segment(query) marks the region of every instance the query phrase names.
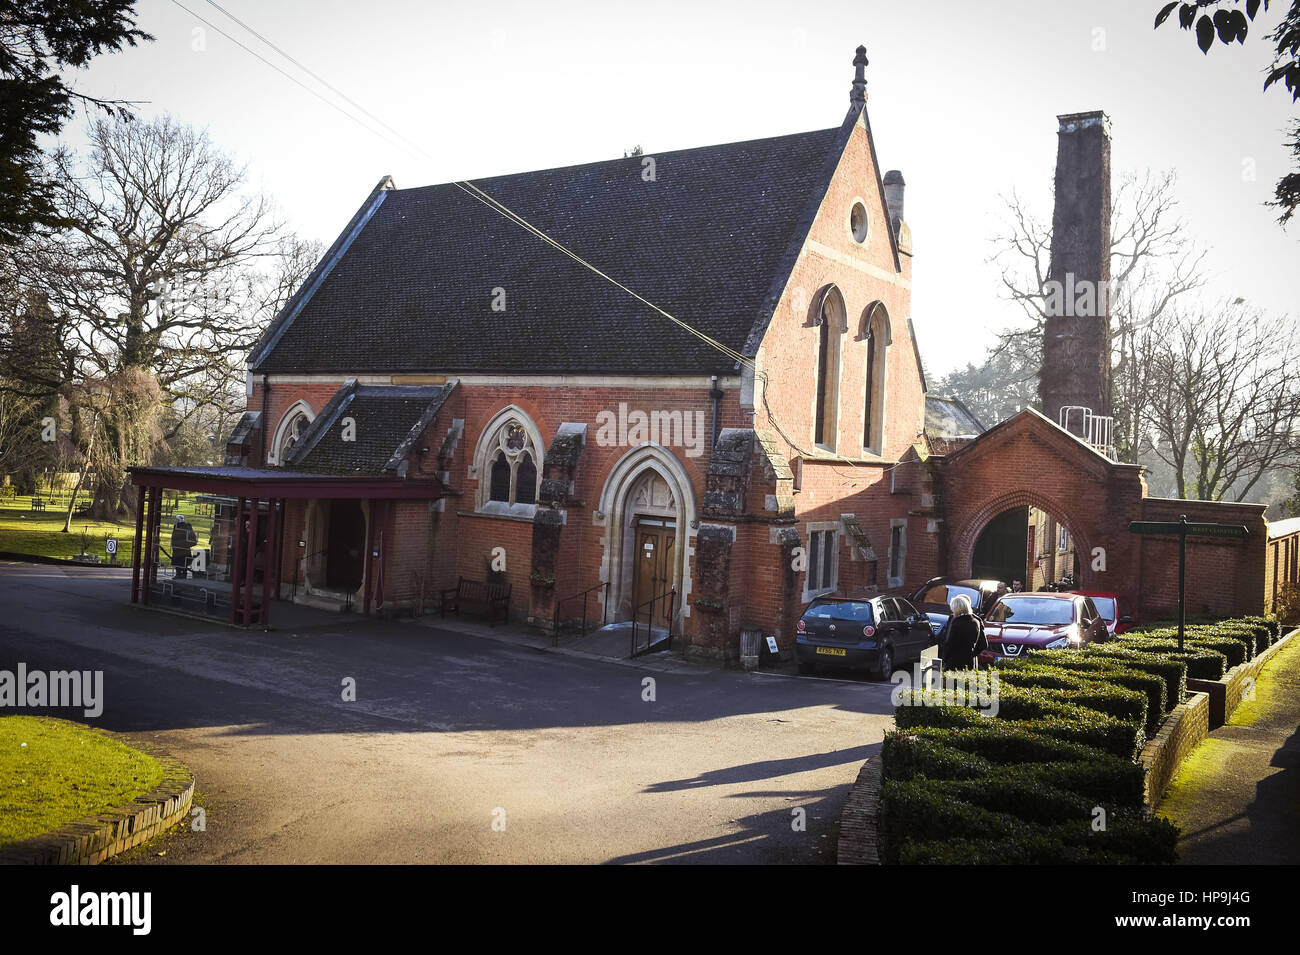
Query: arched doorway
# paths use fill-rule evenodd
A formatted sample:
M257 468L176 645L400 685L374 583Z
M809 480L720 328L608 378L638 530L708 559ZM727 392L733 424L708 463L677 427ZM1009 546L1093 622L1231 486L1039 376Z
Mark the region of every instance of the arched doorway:
M365 547L369 508L368 502L355 499L322 499L310 501L306 518L306 551L303 570L304 581L308 592L315 595L343 598L360 595L363 589L365 574Z
M627 536L632 542L631 567L624 567L625 587L630 585L633 611L679 587L679 566L676 544L679 507L666 481L654 468L647 468L637 479L629 494L626 510ZM671 609L665 601L656 610L655 625L666 625Z
M1057 585L1081 586L1080 546L1067 524L1048 510L1030 504L1010 507L1000 512L986 523L976 536L970 562L971 577L1002 580L1014 586L1018 582L1023 590L1030 591L1048 589Z
M689 612L686 607L690 586L688 543L696 516L693 489L683 468L669 450L657 445L643 445L630 452L613 468L602 492L600 509L606 529L601 576L609 585L610 621L628 621L640 606L675 589L677 593L669 620L667 600L655 605L656 625L680 622Z

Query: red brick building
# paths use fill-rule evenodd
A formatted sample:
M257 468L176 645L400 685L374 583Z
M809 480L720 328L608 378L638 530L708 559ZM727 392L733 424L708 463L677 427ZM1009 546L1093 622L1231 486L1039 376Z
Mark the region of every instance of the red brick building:
M911 318L912 238L903 216L904 179L881 168L866 111L865 52L859 48L849 112L840 125L821 131L438 186L399 190L387 177L373 191L248 358L248 411L231 439L227 467L204 474L137 470L137 484L196 487L261 501L231 509L226 534L228 560L213 535L213 565L274 599L342 603L378 612L434 612L439 592L465 578L509 584L512 616L543 626L581 613L580 594L604 621L652 616L695 655L734 658L741 628L756 627L790 649L797 615L813 596L839 589L915 587L938 573L969 574L977 537L1009 507L1038 506L1066 526L1087 568L1092 547L1107 548L1108 568L1084 573L1083 584L1132 594L1163 575L1163 545L1128 536L1127 522L1153 511L1137 468L1116 464L1039 414L1026 412L986 433L958 401L929 398ZM1226 596L1205 597L1217 608L1249 609L1264 598L1261 577L1235 576ZM252 623L270 609L234 608L231 616ZM1227 560L1254 559L1253 542Z

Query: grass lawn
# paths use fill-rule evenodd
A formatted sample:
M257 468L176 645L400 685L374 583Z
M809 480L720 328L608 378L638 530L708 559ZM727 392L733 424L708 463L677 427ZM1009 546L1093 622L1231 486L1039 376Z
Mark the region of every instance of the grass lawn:
M84 817L127 802L154 789L162 780L163 769L153 757L131 748L111 737L78 723L48 717L0 716L0 845L33 837Z
M102 562L107 562L105 539L114 536L118 541L117 564L129 567L132 562L135 527L134 518L120 523L74 518L68 533L63 533L67 503L66 496L59 507L57 497L44 512L32 510L30 497L22 496L0 501L0 551L47 557L68 559L81 552L84 532L86 552L99 555ZM197 514L193 495L180 495L177 509L194 528L198 539L197 547L208 547L212 517ZM170 533L175 519L165 514L162 519L162 546L170 551Z

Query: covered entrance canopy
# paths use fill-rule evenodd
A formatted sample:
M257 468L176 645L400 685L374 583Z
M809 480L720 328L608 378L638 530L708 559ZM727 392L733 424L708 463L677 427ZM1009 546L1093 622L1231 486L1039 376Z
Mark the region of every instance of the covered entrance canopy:
M362 500L439 499L443 485L435 479L410 479L391 474L338 475L240 466L213 467L128 468L138 492L131 602L148 605L159 596L185 601L188 609L210 617L224 611L227 601L230 622L244 626L268 624L271 595L279 596L283 548L285 501L292 499ZM197 493L192 516L173 525L168 545L163 544L161 498L163 489ZM367 567L374 550L372 525L368 524L362 565ZM160 558L164 553L168 558L172 576L159 580ZM370 591L367 587L365 610L369 610Z

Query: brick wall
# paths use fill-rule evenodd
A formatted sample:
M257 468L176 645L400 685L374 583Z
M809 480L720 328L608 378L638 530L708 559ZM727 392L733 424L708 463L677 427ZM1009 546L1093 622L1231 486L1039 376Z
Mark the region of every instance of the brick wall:
M1091 452L1040 415L1023 411L960 451L937 462L939 506L948 525L947 546L939 561L944 573L967 575L978 535L992 519L1012 507L1028 505L1049 513L1069 531L1080 559L1080 589L1118 593L1122 609L1146 620L1172 616L1177 603L1177 539L1134 535L1128 529L1130 521L1176 521L1181 513L1193 521L1245 524L1251 532L1245 541L1190 539L1188 543L1187 578L1189 612L1224 615L1260 613L1263 609L1265 532L1263 506L1148 498L1137 466L1114 464ZM1104 570L1099 559L1104 550Z
M1300 530L1292 533L1269 538L1266 546L1264 587L1265 591L1265 607L1270 612L1276 612L1283 589L1288 585L1300 584Z

